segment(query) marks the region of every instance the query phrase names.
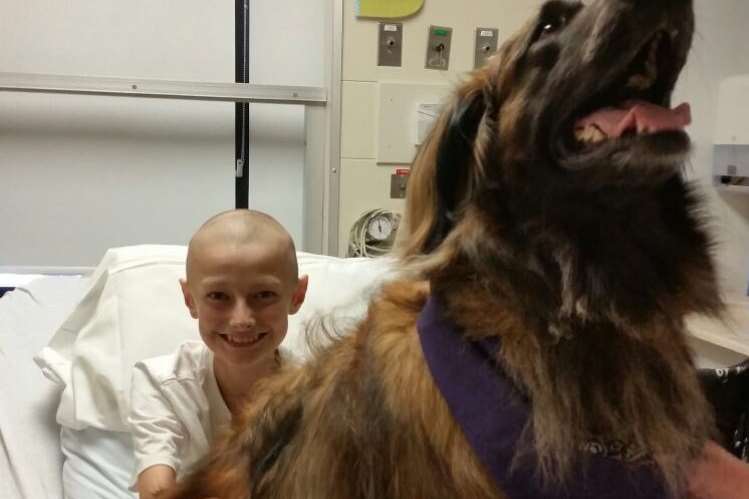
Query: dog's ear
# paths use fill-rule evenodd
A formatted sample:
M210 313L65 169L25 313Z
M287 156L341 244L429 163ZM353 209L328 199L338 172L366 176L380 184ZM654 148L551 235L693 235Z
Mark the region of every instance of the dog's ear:
M536 23L530 22L521 36L508 40L496 54L490 58L488 64L477 71L456 90L416 155L409 178L405 213L399 229L396 243L401 256L406 258L428 254L440 245L457 221L460 212L474 198L482 185L486 185L485 178L497 163L501 139L500 133L502 104L513 87L512 83L516 76L514 69L524 54Z
M429 250L434 249L445 237L453 227L457 214L471 191L469 184L476 173L471 169L477 167L475 160L476 140L479 127L485 115L489 98L486 91L479 87L473 87L464 95L460 96L446 112L445 127L441 136L435 159L436 215L427 246Z

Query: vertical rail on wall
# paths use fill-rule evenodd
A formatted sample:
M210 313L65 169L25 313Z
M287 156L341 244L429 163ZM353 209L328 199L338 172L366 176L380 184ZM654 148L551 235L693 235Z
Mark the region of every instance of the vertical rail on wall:
M249 102L235 102L235 208L249 208ZM235 0L235 82L240 83L249 83L249 0Z
M306 105L305 110L305 142L303 220L303 232L302 251L325 254L324 240L325 228L325 216L326 185L328 177L328 160L326 152L328 140L327 106Z
M326 42L327 48L326 52L328 59L325 64L328 69L326 76L326 86L328 90L326 113L328 139L326 146L326 177L324 198L323 237L323 253L331 255L339 255L339 228L341 161L341 86L343 62L343 12L344 0L328 0L329 16L328 34Z
M340 183L341 93L342 65L343 6L344 0L326 0L325 31L325 54L324 65L327 69L324 76L327 92L325 105L305 105L305 146L303 236L303 251L333 255L339 255L339 215Z

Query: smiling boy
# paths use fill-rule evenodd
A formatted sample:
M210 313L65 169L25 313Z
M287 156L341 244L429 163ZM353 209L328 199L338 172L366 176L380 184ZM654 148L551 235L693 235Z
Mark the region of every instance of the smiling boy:
M279 347L288 329L288 316L298 311L306 296L307 276L299 277L295 248L290 235L275 219L263 213L249 210L234 210L216 215L203 224L189 242L186 264L186 279L180 282L186 305L192 317L197 319L202 342L186 342L179 347L176 353L139 362L133 369L131 413L128 420L133 435L136 463L136 488L142 499L154 498L192 467L208 450L214 435L236 415L251 396L255 383L277 370L290 356Z

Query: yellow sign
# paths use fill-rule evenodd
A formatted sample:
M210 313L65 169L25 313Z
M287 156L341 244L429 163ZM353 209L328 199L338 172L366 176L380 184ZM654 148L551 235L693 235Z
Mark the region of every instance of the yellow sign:
M418 12L424 4L424 0L356 0L356 13L357 17L387 18L400 18L409 16Z

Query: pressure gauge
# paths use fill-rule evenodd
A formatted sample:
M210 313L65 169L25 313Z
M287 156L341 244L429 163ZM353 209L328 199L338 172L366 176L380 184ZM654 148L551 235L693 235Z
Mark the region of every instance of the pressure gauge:
M392 235L394 228L393 221L391 217L385 214L384 214L373 217L367 224L367 234L372 240L379 241L385 241Z

